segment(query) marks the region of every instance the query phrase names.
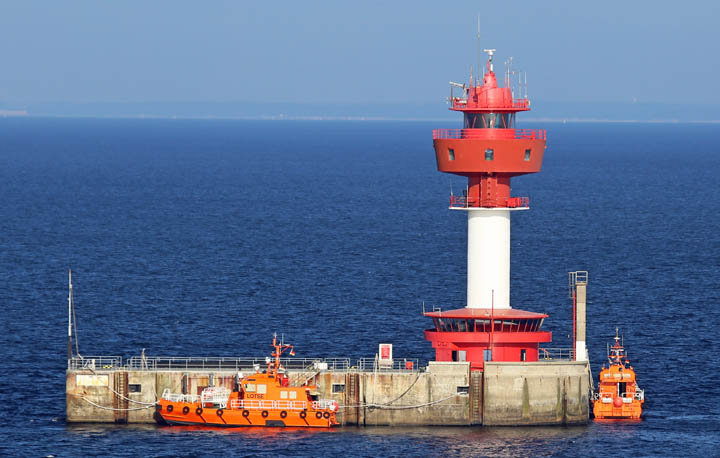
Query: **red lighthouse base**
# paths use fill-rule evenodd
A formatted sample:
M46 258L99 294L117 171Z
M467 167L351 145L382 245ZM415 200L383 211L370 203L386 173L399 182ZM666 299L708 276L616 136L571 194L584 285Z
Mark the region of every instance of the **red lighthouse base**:
M497 310L473 308L465 308L447 311L434 311L423 314L433 319L434 329L425 330L425 339L431 342L436 351L436 361L469 361L472 370L482 370L484 361L506 361L510 362L527 361L538 361L539 344L552 341L552 332L541 331L543 321L548 315L513 309L503 309Z

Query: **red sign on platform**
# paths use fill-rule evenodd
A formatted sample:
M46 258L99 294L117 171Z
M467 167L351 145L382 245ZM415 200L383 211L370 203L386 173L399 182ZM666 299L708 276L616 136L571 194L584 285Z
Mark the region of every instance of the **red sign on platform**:
M391 361L392 359L392 344L379 344L379 357L380 361Z

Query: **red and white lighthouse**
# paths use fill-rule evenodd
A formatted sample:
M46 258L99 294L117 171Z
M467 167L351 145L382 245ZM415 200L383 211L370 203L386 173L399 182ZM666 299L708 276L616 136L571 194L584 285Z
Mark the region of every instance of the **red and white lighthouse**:
M433 135L438 171L468 177L468 184L462 195L450 195L450 209L468 213L467 288L466 308L447 311L435 310L424 315L433 318L434 328L426 331L425 336L435 348L437 361L470 361L472 369L481 369L484 361L537 361L539 344L551 341L551 333L540 330L547 315L512 309L510 303L510 221L512 212L530 209L527 197L511 197L511 177L540 172L546 144L546 132L542 130L516 129L515 122L516 113L530 110L529 98L514 93L510 87L510 71L506 73L505 87L499 87L493 65L494 49L486 49L488 56L487 67L481 82L471 80L469 85L449 83L463 89L462 97L455 97L451 88L450 109L464 113L463 129L435 129Z

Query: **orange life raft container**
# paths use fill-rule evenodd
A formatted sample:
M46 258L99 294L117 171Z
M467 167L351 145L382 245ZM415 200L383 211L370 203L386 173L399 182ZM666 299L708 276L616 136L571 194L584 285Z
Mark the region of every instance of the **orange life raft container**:
M290 355L294 357L293 346L277 342L277 337L273 337L274 352L268 362L268 369L239 379L234 390L223 387L207 387L200 395L178 394L165 390L156 406L155 419L158 423L168 425L196 425L220 427L263 426L321 427L326 428L339 425L336 416L338 404L331 400L317 400L317 387L313 385L291 386L288 376L281 370L280 357L286 350L290 350Z
M598 389L593 396L593 414L596 419L640 419L642 412L642 406L644 402L644 391L638 387L634 370L630 365L624 348L620 342L620 338L616 328L615 344L608 349L609 368L603 367L599 375Z

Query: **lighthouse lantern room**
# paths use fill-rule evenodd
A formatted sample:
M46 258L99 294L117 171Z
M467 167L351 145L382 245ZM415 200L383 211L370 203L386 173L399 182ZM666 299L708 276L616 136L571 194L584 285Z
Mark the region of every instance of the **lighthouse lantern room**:
M531 110L527 92L523 98L521 86L514 95L510 82L512 73L509 66L505 76L505 87L498 87L493 61L495 49L486 49L489 59L481 82L470 79L469 85L451 82L450 110L462 112L464 117L463 129L437 129L432 132L438 171L468 177L467 189L460 195L450 195L450 209L468 213L467 275L467 303L465 308L447 311L434 310L423 314L433 319L434 328L425 331L425 338L433 344L437 361L470 361L472 369L482 369L484 361L538 361L539 343L551 341L551 333L542 331L543 320L547 315L512 309L510 305L510 218L513 211L529 210L529 199L525 197L511 197L510 179L515 176L540 172L546 144L545 130L515 129L516 113ZM456 86L462 89L462 96L456 97L453 91Z

